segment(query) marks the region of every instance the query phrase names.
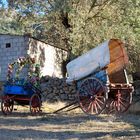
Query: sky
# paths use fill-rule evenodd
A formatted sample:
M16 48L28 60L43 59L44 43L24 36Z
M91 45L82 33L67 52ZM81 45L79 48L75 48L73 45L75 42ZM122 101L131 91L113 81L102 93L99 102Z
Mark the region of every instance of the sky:
M2 7L6 8L7 6L7 1L5 0L0 0L0 7Z

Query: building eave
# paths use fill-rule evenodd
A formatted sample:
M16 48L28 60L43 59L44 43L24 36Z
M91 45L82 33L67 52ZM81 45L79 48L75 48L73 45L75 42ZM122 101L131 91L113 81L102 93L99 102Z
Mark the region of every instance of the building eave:
M18 34L14 34L6 33L8 34L0 33L0 36L4 35L15 36L26 37L31 38L46 44L47 45L53 46L53 47L64 50L64 51L68 52L68 50L64 48L57 47L56 45L49 43L48 43L37 38L32 36L29 34L20 35Z

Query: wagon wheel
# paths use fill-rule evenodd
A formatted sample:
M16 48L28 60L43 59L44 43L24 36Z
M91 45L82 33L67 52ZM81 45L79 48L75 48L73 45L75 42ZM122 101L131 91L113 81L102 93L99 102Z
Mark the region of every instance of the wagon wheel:
M40 97L36 94L33 94L31 97L29 104L30 106L30 111L32 115L36 115L40 113L41 111L41 101Z
M102 82L101 82L97 79L93 77L92 78L88 78L84 80L83 81L80 86L78 92L78 98L80 106L83 111L84 112L90 115L97 114L103 113L102 112L105 108L106 107L107 93L104 86L103 86Z
M125 90L121 89L123 90L116 90L109 95L108 106L109 106L108 111L108 113L118 113L118 114L126 112L130 106L132 101L132 92L128 91L130 90Z
M8 115L12 113L14 104L13 98L12 100L9 96L5 96L2 98L1 105L1 109L3 114Z

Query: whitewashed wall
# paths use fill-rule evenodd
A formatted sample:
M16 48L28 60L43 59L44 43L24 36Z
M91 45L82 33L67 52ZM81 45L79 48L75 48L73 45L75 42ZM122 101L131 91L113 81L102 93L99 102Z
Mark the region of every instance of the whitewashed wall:
M37 63L41 65L41 75L43 76L47 75L55 77L57 77L61 78L62 76L62 64L63 58L65 59L67 55L67 52L63 50L52 46L42 42L34 39L32 38L30 38L29 41L29 48L27 52L31 57L35 57L37 62Z
M2 81L6 80L7 70L8 64L12 62L17 59L17 58L21 56L25 56L26 55L26 51L27 47L28 37L21 36L15 35L2 35L4 34L0 35L0 81ZM6 43L10 43L11 45L11 47L10 48L6 48Z

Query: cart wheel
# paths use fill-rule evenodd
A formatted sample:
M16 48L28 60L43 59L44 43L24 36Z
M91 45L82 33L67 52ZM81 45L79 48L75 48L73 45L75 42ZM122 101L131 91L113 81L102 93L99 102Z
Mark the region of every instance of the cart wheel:
M30 111L32 115L36 115L40 113L41 111L41 101L40 97L36 94L33 94L31 97L29 104L30 106Z
M101 82L96 78L91 77L93 78L88 78L84 80L83 81L78 89L79 89L78 92L78 97L80 106L83 111L84 112L90 115L97 114L103 113L102 112L105 108L106 107L107 93L104 86L103 86L102 82Z
M108 106L109 106L108 111L108 113L116 113L118 114L126 112L130 106L132 101L132 92L131 92L127 90L116 90L116 92L115 90L116 94L113 94L113 92L109 95Z
M1 109L3 114L7 115L11 114L13 110L14 102L9 96L5 96L2 98L1 105Z

